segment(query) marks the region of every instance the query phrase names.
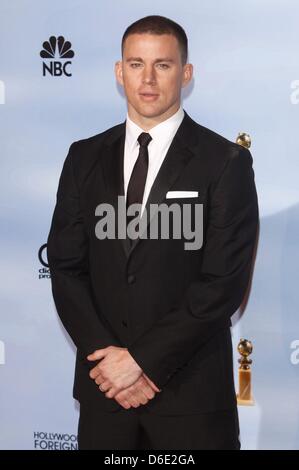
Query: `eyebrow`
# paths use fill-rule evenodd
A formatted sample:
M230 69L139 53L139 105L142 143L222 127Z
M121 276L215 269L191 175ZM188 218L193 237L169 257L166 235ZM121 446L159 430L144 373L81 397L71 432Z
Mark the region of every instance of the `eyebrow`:
M172 63L175 61L172 59L167 57L165 58L157 58L154 62L154 63L167 62ZM143 62L143 59L139 57L128 57L130 58L126 59L126 62L133 62L131 61L139 62Z

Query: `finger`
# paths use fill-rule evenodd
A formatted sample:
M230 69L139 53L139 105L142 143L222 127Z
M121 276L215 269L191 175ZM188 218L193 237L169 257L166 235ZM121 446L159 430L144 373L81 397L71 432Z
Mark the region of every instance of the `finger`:
M104 377L100 374L94 379L94 380L97 385L99 385L105 382L106 381Z
M114 398L120 391L120 389L112 386L105 394L106 397L112 399L110 398Z
M147 400L154 398L155 394L156 394L145 379L146 378L142 377L131 387L136 387L136 391L140 391L146 396Z
M125 389L121 391L117 394L116 394L114 398L117 400L124 401L126 401L129 395L127 393L127 389L126 391Z
M155 385L147 375L143 373L143 376L150 386L155 392L160 392L161 390Z
M144 378L145 377L140 377L140 379L136 382L130 387L129 386L129 391L130 391L137 396L139 396L140 400L144 397L145 397L147 401L152 399L155 395L155 393Z
M144 394L143 390L138 390L137 396L136 394L138 400L139 400L142 405L144 405L148 403L149 399L145 393Z
M149 400L153 399L155 397L156 393L149 385L146 385L142 386L142 391Z
M93 361L103 359L108 353L107 348L103 348L105 349L100 349L95 351L91 354L87 356L87 358L89 361Z
M100 375L101 375L101 374L100 370L98 366L94 367L94 368L90 370L89 375L92 379L94 379Z
M145 374L143 374L143 376L146 381L153 390L158 393L159 392L161 391L149 377Z
M132 408L131 407L131 406L129 402L127 400L118 398L118 396L116 396L115 399L119 404L121 406L126 409Z
M140 378L134 385L127 388L119 392L116 396L116 398L122 401L127 401L132 407L136 408L140 405L143 404L143 405L147 403L148 399L142 392L138 391L138 386L136 384L140 382Z
M101 383L105 381L105 380L104 376L96 369L94 370L89 372L89 375L91 379L96 380L98 377L100 381L98 382Z
M130 400L136 401L138 404L139 406L140 404L145 405L148 401L148 399L139 386L135 385L131 388L133 389L128 389L128 393L130 394L129 401L130 402L131 402Z
M112 384L109 379L105 379L102 375L99 374L94 380L97 385L101 385L101 389L103 384L103 392L107 392L112 386Z
M140 406L140 402L134 395L129 392L127 392L127 400L132 407L137 408Z
M107 380L101 383L98 379L98 377L95 381L99 387L100 391L104 392L104 393L109 391L111 388L111 383Z
M118 395L122 401L127 401L130 405L132 407L137 408L140 404L140 403L133 393L132 395L132 393L127 389L124 389L126 390L121 391Z

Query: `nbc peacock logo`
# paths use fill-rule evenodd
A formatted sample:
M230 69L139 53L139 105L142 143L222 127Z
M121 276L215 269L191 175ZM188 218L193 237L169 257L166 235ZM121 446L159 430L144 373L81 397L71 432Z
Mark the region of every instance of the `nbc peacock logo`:
M73 76L68 69L72 62L64 59L70 59L74 57L74 52L72 49L72 45L70 41L66 41L63 36L54 37L56 36L51 36L48 41L43 42L43 48L40 52L41 58L46 59L51 59L43 63L43 76L46 76L48 74L52 76L60 76L64 75L68 77Z

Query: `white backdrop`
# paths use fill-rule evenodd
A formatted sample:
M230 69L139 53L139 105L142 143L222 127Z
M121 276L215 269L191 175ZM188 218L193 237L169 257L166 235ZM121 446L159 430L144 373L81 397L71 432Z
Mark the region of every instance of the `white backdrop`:
M183 25L189 37L190 59L195 68L195 79L184 97L183 107L195 120L234 141L239 131L247 131L251 136L261 220L260 238L250 298L242 319L236 312L233 331L234 349L242 336L253 341L253 386L255 407L239 407L243 449L299 449L299 339L297 270L299 262L298 233L299 225L298 144L299 88L299 3L295 0L248 0L198 1L152 0L150 7L137 0L51 0L2 0L0 6L0 53L1 245L0 400L0 449L76 448L77 408L72 396L74 350L57 317L51 295L45 252L37 254L47 238L61 168L71 142L97 133L126 119L125 101L115 83L113 72L114 62L119 59L121 36L128 24L145 15L158 14L168 16ZM73 45L74 58L41 58L42 45L52 36L62 36ZM58 62L55 75L43 74L43 62L48 64ZM67 63L64 74L60 75L60 65ZM238 366L236 353L235 362L236 378Z

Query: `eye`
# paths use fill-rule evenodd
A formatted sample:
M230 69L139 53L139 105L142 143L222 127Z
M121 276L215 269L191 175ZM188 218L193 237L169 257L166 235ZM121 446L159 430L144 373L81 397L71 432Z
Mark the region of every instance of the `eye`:
M143 64L139 63L132 63L129 65L133 68L137 68Z
M169 65L165 63L159 63L161 64L157 64L159 68L164 69L168 69L169 67Z

